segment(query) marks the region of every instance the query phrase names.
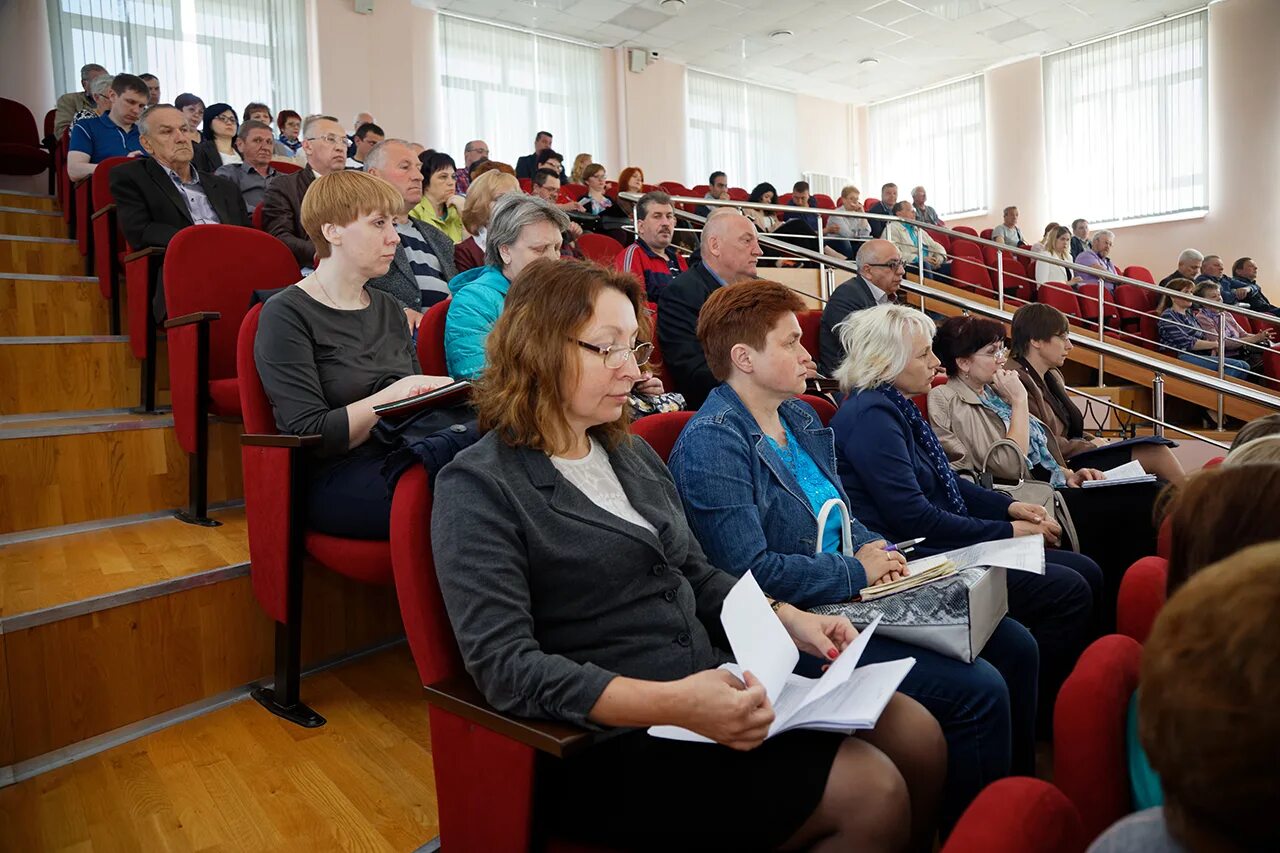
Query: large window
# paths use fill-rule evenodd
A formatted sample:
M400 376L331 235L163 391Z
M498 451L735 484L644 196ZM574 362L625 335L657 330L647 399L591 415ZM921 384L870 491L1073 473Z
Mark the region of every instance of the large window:
M600 49L442 14L440 18L440 66L445 136L444 149L460 156L469 140L480 138L487 142L493 159L510 162L532 151L536 132L543 130L553 133L553 148L566 158L566 171L578 153L591 153L597 161L603 157L602 59Z
M800 176L797 160L796 126L797 116L795 94L691 70L687 74L687 180L692 185L705 183L711 171L725 171L731 185L748 188L765 181L772 183L784 194Z
M979 76L872 105L868 111L871 187L866 188L864 195L875 196L881 183L897 183L900 199L909 199L911 187L925 185L930 202L943 218L985 210L987 206L986 134L984 80Z
M305 24L305 0L49 0L49 14L56 82L60 92L79 90L79 68L86 63L99 63L113 73L151 73L159 77L163 101L170 102L181 92L194 92L208 104L226 101L239 112L251 101L263 101L276 111L288 108L304 114L308 111Z
M1046 145L1051 206L1061 217L1086 217L1092 222L1114 222L1207 209L1207 14L1203 11L1045 57L1043 61Z

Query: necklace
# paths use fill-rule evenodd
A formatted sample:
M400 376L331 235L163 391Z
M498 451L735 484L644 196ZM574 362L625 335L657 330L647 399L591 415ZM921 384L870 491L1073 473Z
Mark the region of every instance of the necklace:
M312 274L324 296L336 310L353 310L342 308L330 294L325 287L324 283L319 276L318 269ZM358 308L364 307L364 292L362 288Z

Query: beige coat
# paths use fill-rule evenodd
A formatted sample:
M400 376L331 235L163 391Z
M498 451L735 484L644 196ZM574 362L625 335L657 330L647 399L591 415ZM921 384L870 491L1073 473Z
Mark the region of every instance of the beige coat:
M982 404L976 393L957 377L953 377L944 385L932 389L928 396L929 418L953 468L959 471L981 473L987 452L998 442L1006 438L1007 430L1000 417ZM986 469L997 482L1017 482L1027 474L1026 458L1012 445L1006 445L996 450L991 456ZM1051 441L1050 448L1061 466L1066 467L1057 452L1056 443Z
M894 221L889 223L884 235L884 239L889 240L898 248L903 262L907 264L916 263L918 256L915 243L902 223ZM943 263L947 257L945 249L923 228L917 225L917 230L920 234L927 262L936 265Z

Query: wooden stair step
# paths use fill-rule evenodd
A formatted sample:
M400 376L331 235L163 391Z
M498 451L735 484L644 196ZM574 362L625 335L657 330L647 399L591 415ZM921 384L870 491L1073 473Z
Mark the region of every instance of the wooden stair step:
M33 237L5 234L0 234L0 275L7 273L29 273L68 276L83 275L85 268L85 258L80 254L75 240L55 237Z
M30 193L13 190L0 190L0 206L47 211L59 211L56 197L51 195Z
M126 336L31 336L0 338L0 415L124 408L139 405L141 367L133 355ZM157 374L160 404L166 404L168 399L167 348L163 340L158 347Z
M42 419L6 420L0 427L0 535L185 507L188 499L188 456L179 447L170 415L111 414ZM216 422L210 424L209 501L213 505L243 497L239 445L240 424Z
M0 336L85 336L106 335L109 331L109 303L103 299L96 278L77 276L23 275L0 275Z
M0 204L0 233L24 236L66 238L68 233L68 227L57 210L37 210L21 207L8 207Z

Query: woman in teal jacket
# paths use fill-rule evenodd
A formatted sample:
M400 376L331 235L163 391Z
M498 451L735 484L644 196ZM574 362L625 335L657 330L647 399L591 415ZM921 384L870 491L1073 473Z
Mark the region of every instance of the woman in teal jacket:
M448 282L452 296L445 324L445 348L449 375L456 379L474 379L485 368L485 340L503 310L509 285L527 265L540 258L559 258L563 232L570 225L567 216L556 207L539 198L520 194L508 194L498 199L494 206L487 232L476 236L485 253L485 265L460 273Z

